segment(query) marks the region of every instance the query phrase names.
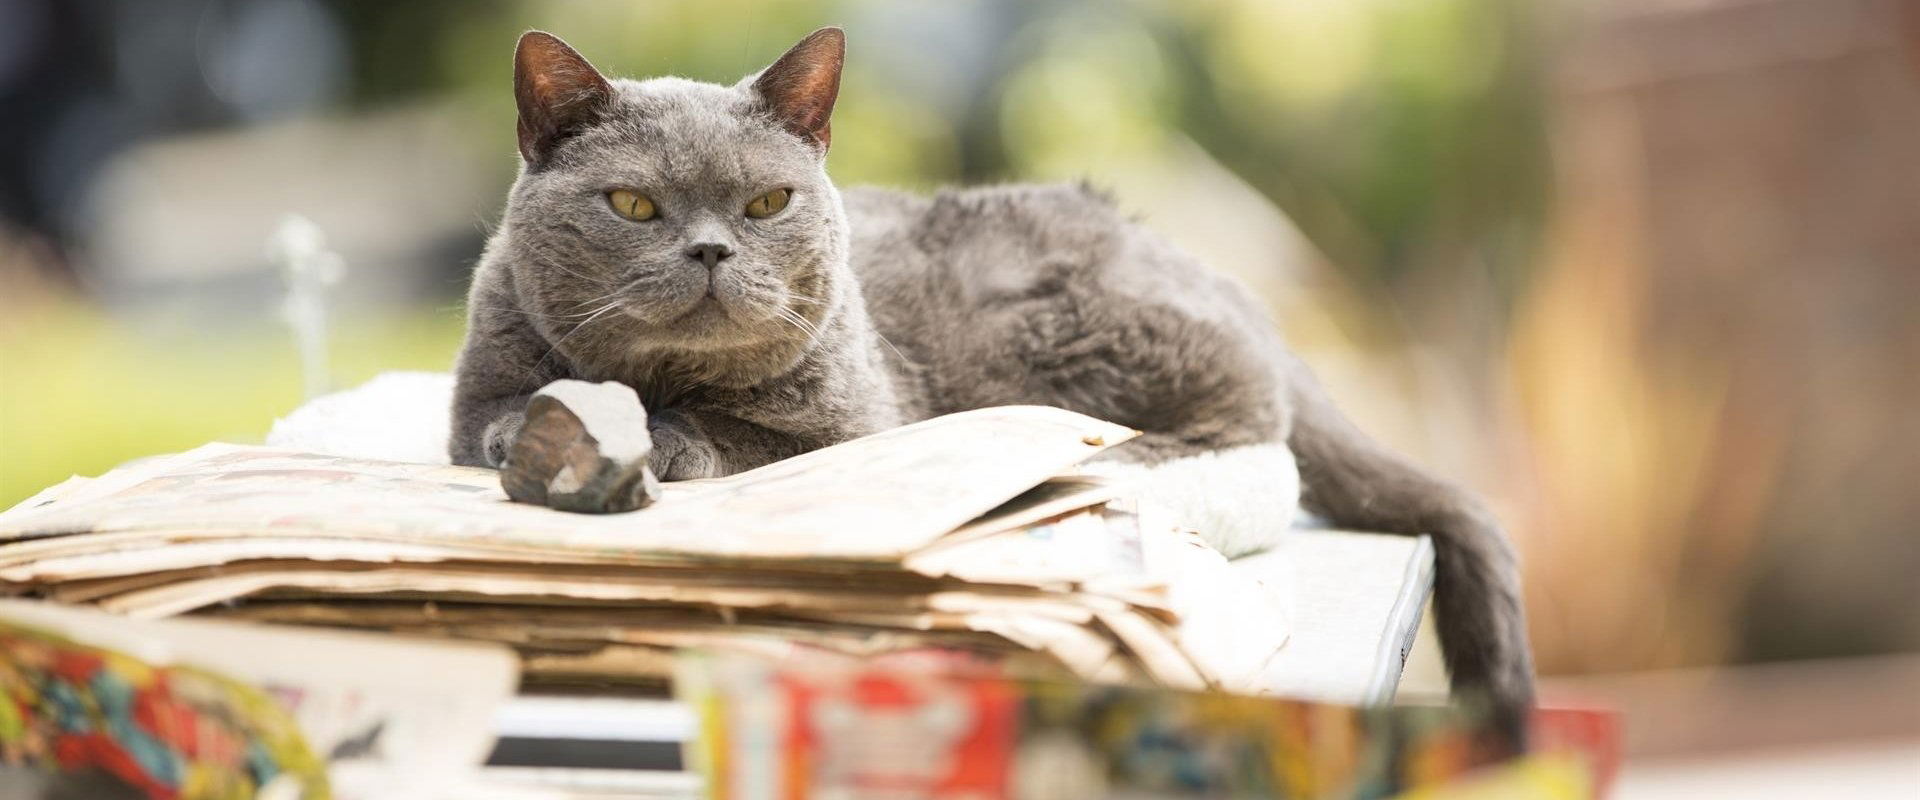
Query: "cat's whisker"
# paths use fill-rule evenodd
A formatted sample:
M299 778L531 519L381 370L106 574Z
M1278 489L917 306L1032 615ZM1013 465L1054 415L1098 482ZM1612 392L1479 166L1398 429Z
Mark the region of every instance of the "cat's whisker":
M808 321L791 310L777 305L775 309L778 318L796 328L810 339L817 338L819 334L818 328Z
M787 318L808 332L808 336L819 333L821 328L816 328L808 318L802 317L800 312L777 304L774 308L780 312L781 317Z
M776 312L775 319L795 328L805 335L812 336L795 319L791 314L783 309L776 308Z
M876 338L890 350L894 352L904 363L918 366L918 363L909 358L876 329L873 332Z
M557 261L549 259L544 260L544 264L558 271L588 283L600 286L609 285L607 280L586 275L568 268Z
M812 305L823 305L827 304L821 299L811 297L795 292L788 291L783 303L776 307L777 312L796 318L810 330L809 335L818 337L819 333L818 325L807 319L789 306L789 304L798 303Z
M621 301L613 301L604 305L592 312L584 315L587 318L576 324L575 331L586 326L605 313L621 305ZM569 332L569 336L573 332Z
M584 300L574 304L574 307L582 306L611 299L632 289L639 281L637 279L620 285L611 291L595 298Z
M810 335L818 337L820 333L819 327L817 323L804 317L797 312L788 309L788 313L792 314L806 329L810 331Z
M569 321L576 318L590 316L592 312L586 312L575 314L566 314L560 315L546 314L507 307L493 306L476 306L476 308L492 312L508 313L543 319L559 321Z
M531 374L538 375L541 367L545 365L546 361L554 355L566 341L584 329L601 316L619 306L620 302L616 301L603 306L586 319L576 324L573 328L553 343L530 371Z

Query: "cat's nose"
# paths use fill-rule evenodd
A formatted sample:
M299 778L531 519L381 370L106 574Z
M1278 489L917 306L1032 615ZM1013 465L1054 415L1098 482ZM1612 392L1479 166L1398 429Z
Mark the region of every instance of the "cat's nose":
M733 255L733 250L727 244L706 242L694 244L686 250L686 255L691 259L702 262L708 269L714 268L719 262Z

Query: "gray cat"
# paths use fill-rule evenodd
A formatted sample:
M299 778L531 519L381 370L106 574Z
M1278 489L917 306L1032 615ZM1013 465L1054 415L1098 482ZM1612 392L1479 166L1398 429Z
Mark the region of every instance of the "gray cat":
M514 59L521 173L473 280L468 336L458 362L450 456L461 465L501 466L532 392L555 380L619 381L635 388L649 413L653 470L665 481L725 475L933 415L1009 403L1054 405L1134 427L1145 434L1110 454L1146 465L1252 445L1285 445L1297 463L1301 505L1341 527L1435 536L1437 556L1436 605L1441 641L1457 693L1490 697L1517 743L1533 689L1515 559L1495 519L1471 496L1376 445L1341 415L1246 291L1122 216L1104 196L1083 186L1008 186L942 191L929 198L875 189L838 193L824 166L844 50L842 31L831 27L809 35L770 67L729 87L673 78L610 81L559 39L537 31L522 36ZM1290 471L1273 479L1276 493L1292 492Z

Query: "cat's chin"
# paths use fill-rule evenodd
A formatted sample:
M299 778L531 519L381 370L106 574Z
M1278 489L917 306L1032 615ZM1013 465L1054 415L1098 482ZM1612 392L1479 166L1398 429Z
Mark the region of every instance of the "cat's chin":
M687 300L664 308L657 301L642 307L627 306L622 309L625 316L656 332L682 335L708 332L726 325L729 321L729 316L723 304L711 296L697 295Z
M703 295L680 307L656 316L647 316L629 311L628 315L653 331L656 338L664 338L690 350L723 349L739 345L761 326L749 309L731 308L728 302L710 295Z

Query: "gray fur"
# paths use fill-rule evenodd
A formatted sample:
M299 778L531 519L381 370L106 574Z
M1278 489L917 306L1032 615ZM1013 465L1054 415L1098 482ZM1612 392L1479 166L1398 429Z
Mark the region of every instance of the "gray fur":
M1299 461L1305 506L1338 525L1436 537L1438 548L1437 607L1443 646L1458 691L1491 695L1516 737L1533 686L1514 558L1496 522L1468 493L1426 475L1373 443L1336 410L1246 291L1120 214L1106 198L1083 186L1007 186L941 191L930 198L882 190L837 191L824 172L825 129L811 137L757 87L808 85L781 68L838 71L838 32L823 46L817 33L764 75L727 88L673 78L607 82L608 96L586 103L569 93L567 109L587 118L552 122L553 111L523 107L523 138L536 142L473 280L468 338L459 361L451 452L456 463L497 466L531 392L557 379L616 380L635 387L649 412L656 472L666 481L728 474L935 414L1003 404L1052 404L1141 429L1146 434L1112 454L1147 463L1248 444L1286 442ZM612 188L638 188L656 200L660 217L637 223L611 213L602 194ZM762 221L740 212L752 197L781 186L794 190L787 211ZM736 252L712 271L684 254L691 243L724 241Z

